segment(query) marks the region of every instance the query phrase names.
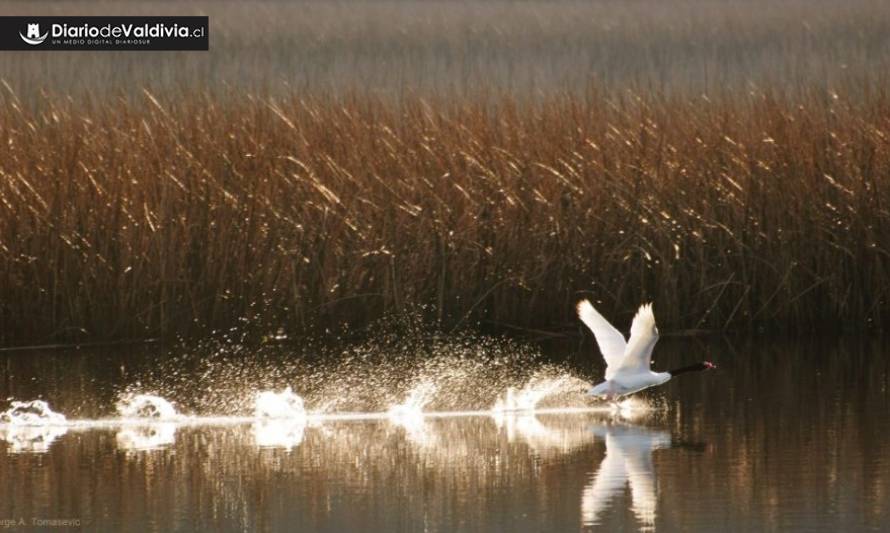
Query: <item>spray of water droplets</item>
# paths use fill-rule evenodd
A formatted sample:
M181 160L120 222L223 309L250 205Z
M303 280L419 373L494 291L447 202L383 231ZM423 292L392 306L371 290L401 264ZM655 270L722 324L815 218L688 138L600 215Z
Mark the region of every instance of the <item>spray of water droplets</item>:
M424 447L437 444L436 433L429 428L428 417L489 415L511 440L517 434L544 441L548 433L534 416L541 409L591 407L591 399L582 392L590 385L565 367L545 361L536 349L507 339L468 334L444 335L410 326L338 349L310 343L299 349L282 345L248 346L232 341L206 342L164 357L122 366L123 374L112 413L72 420L52 410L45 401L12 402L8 410L0 414L0 436L10 444L9 451L44 451L71 427L83 428L102 423L120 426L116 438L119 447L129 451L160 450L175 443L177 428L184 424L217 423L250 423L256 446L290 449L301 444L307 429L327 421L352 417L382 419L404 432L409 440Z

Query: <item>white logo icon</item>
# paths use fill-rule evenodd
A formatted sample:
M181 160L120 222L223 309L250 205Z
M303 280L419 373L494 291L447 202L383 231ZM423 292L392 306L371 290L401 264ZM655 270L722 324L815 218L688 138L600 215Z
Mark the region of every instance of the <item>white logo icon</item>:
M47 38L48 32L43 34L41 37L39 29L39 23L28 23L27 28L27 37L20 32L19 34L23 41L30 45L39 45Z

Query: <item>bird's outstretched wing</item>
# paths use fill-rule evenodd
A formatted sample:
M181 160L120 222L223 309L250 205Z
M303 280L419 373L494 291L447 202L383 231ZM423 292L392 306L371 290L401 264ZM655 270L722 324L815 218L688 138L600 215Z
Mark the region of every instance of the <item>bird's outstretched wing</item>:
M623 360L627 345L624 336L605 319L592 305L586 298L577 304L578 315L582 322L591 330L595 337L600 350L607 365L606 378L610 378L610 369L613 370L619 366Z
M651 303L642 305L635 316L632 325L630 338L627 344L622 361L618 369L630 371L642 371L649 370L651 361L651 354L659 336Z

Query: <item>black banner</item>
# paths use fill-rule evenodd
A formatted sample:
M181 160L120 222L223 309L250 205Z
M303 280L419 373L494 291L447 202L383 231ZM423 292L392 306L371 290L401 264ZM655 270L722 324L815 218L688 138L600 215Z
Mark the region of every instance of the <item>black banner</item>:
M209 50L209 20L207 16L158 17L133 16L109 17L103 16L1 16L0 21L0 50L150 50L161 51L184 50Z

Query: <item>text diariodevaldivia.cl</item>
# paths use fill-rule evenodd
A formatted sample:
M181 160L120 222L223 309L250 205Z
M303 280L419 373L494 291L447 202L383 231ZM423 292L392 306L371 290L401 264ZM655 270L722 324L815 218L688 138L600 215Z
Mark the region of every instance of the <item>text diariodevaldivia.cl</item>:
M95 25L91 24L71 25L53 23L50 29L50 35L55 38L174 38L203 37L203 27L193 28L176 24L169 25L164 23L144 24L140 25L132 24L115 24Z

